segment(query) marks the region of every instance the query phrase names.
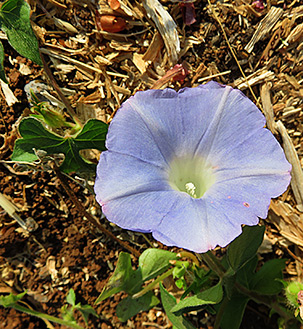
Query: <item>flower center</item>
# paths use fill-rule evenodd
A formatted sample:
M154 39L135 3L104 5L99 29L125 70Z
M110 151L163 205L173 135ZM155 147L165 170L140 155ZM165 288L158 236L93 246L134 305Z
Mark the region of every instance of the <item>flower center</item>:
M182 157L173 159L170 163L169 182L170 186L175 190L187 193L194 198L201 198L205 193L215 182L215 175L211 165L206 163L201 157Z

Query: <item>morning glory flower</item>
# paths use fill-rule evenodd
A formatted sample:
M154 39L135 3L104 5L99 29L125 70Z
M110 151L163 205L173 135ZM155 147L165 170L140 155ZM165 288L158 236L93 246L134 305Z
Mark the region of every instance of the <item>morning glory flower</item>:
M270 131L264 128L265 118L254 104L238 90L212 82L194 88L185 88L177 92L171 89L140 91L124 103L118 111L109 127L106 144L108 150L102 153L97 169L97 176L95 186L96 197L106 217L112 222L125 229L141 232L152 232L154 238L166 245L179 247L198 252L205 252L218 246L224 247L242 233L242 225L257 225L258 217L266 218L271 198L279 196L285 191L290 181L291 166L286 160L282 149Z

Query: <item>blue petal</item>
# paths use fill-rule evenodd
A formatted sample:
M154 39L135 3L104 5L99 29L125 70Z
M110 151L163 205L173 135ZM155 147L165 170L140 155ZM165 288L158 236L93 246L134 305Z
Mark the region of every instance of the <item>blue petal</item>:
M227 148L218 153L213 151L208 157L215 166L216 184L223 182L227 182L231 184L236 180L248 189L252 186L256 186L261 191L263 191L273 198L278 196L284 192L289 184L291 176L290 175L291 166L287 161L281 147L271 133L266 129L262 128L254 135L242 142L236 147L231 149Z
M122 105L110 125L106 145L108 150L124 154L128 154L148 162L157 164L167 168L169 161L174 157L178 157L195 153L197 145L204 135L213 119L225 89L216 83L212 82L196 88L186 88L178 92L170 89L160 90L150 90L143 92L138 92Z
M176 205L178 198L178 192L172 190L170 191L157 191L141 192L126 196L121 196L120 198L114 199L104 203L102 209L107 218L112 222L118 225L119 227L135 231L144 232L151 232L157 228L163 219Z
M213 157L220 154L222 157L240 144L247 140L252 139L258 143L263 142L253 137L259 134L265 124L265 118L254 104L238 90L233 89L228 86L222 86L215 84L216 95L215 98L216 104L208 111L211 112L212 119L207 128L206 132L204 133L196 146L195 153L206 156L209 154Z
M242 220L236 217L231 219L222 209L203 199L197 199L187 198L170 212L161 222L161 223L153 232L154 238L167 245L180 247L202 253L214 248L218 245L224 247L242 232L241 226ZM257 217L253 215L249 209L246 209L247 215L246 217L250 218L249 223L258 223ZM234 209L229 216L240 215ZM241 211L241 216L246 211Z
M217 172L226 171L221 173L230 175L230 178L237 177L237 173L241 176L241 171L248 173L250 170L252 174L260 172L260 175L271 174L282 174L289 173L291 169L291 165L287 161L281 147L270 131L264 128L259 127L259 131L255 131L253 135L248 135L244 140L240 140L236 146L236 142L232 148L228 145L222 146L218 143L214 143L213 147L208 156L208 160L215 164ZM224 135L222 132L222 140L224 139ZM236 131L234 135L238 135Z
M146 192L172 190L168 183L168 173L161 168L133 157L109 151L106 151L101 154L100 160L97 169L97 176L95 184L95 190L97 197L97 201L102 205L108 202L108 201L123 197L128 197L134 194Z

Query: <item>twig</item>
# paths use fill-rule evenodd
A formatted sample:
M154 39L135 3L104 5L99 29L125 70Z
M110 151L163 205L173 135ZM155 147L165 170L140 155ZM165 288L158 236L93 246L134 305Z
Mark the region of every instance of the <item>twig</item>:
M231 70L227 70L229 71L226 71L215 74L205 77L201 78L198 79L198 82L201 82L209 79L213 79L212 78L221 76L231 73Z
M70 104L66 98L63 94L54 77L45 60L43 55L41 53L41 57L43 62L44 70L48 77L51 81L53 87L54 87L60 98L64 104L69 114L73 119L76 123L82 127L83 125L72 108Z
M66 326L71 328L78 329L84 329L83 327L78 325L78 324L63 320L64 319L57 318L53 316L46 314L38 312L39 311L32 310L26 307L24 307L18 304L15 304L12 306L11 307L21 312L23 312L33 316L35 316L44 320L52 321L52 322Z

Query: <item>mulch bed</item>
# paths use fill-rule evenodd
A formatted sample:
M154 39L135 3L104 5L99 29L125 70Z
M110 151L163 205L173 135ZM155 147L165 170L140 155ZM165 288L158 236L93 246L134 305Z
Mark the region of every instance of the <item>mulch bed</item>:
M187 86L193 87L212 79L239 88L264 111L268 126L283 145L288 159L296 169L291 186L279 199L273 201L266 224L266 245L261 256L266 259L287 258L285 277L299 281L303 279L303 237L302 170L303 145L302 141L303 51L303 7L299 1L269 0L263 10L248 0L211 1L195 0L196 23L185 27L180 4L169 1L161 2L175 22L181 50L175 59L174 50L167 47L173 36L161 32L154 20L148 17L142 2L124 1L119 9L113 10L107 1L100 1L98 6L91 0L42 0L31 2L33 27L39 40L41 52L52 74L47 74L40 67L18 55L4 39L5 57L4 65L10 89L18 101L8 106L7 95L0 91L0 167L0 191L20 209L19 215L24 219L30 217L37 223L37 230L29 234L2 211L0 222L0 294L27 292L25 301L30 308L60 317L60 309L66 302L67 290L74 288L79 303L93 305L100 318L90 317L88 328L173 328L161 306L139 314L122 324L115 314L115 307L124 295L118 294L94 306L95 301L113 272L120 251L125 250L82 216L62 185L60 179L47 163L26 166L10 162L14 141L18 137L17 124L22 116L27 116L29 104L24 88L27 83L38 80L48 85L53 96L62 102L55 88L60 89L82 122L92 117L109 122L121 104L138 90L169 87L176 89ZM101 211L92 194L93 177L82 178L73 175L65 178L70 188L87 211L98 220L101 216ZM0 329L36 329L61 327L10 309L0 308ZM278 328L274 317L270 319L266 308L250 303L244 317L242 328ZM140 252L151 246L142 235L122 230L102 219L101 223L130 246ZM101 18L105 13L126 20L126 28L120 32L104 31ZM212 328L213 320L205 311L188 316L197 328ZM149 236L152 247L163 247ZM97 160L98 154L89 152L88 157ZM81 314L76 314L80 324L85 325ZM169 71L177 63L183 66ZM137 256L133 255L133 264L137 263Z

